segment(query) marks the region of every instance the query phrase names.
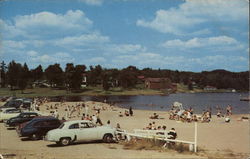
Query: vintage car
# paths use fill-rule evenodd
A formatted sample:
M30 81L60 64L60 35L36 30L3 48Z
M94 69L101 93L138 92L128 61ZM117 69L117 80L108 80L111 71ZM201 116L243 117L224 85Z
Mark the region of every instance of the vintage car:
M11 127L15 127L22 123L27 122L33 119L35 117L40 115L36 112L23 112L18 115L19 116L13 117L9 119L5 122L5 126L10 128Z
M7 120L13 117L18 116L21 112L21 110L20 109L12 108L6 108L1 112L0 113L0 122L5 121L3 120Z
M55 142L60 145L65 146L75 142L92 141L96 141L101 140L105 142L112 142L114 137L115 137L116 131L116 130L117 129L106 126L97 126L90 121L86 120L76 120L72 121L69 121L65 122L57 129L56 129L49 131L45 137L45 140Z
M55 129L59 127L62 123L63 122L58 119L50 116L43 116L39 117L36 117L29 121L29 122L21 124L19 128L16 129L19 136L20 137L28 137L34 140L40 139L44 136L45 136L47 132L53 129Z

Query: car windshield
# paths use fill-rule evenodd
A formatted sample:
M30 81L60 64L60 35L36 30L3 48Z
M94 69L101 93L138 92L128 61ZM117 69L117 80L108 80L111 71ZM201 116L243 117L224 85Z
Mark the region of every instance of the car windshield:
M62 129L63 128L65 124L61 124L59 127L59 129Z

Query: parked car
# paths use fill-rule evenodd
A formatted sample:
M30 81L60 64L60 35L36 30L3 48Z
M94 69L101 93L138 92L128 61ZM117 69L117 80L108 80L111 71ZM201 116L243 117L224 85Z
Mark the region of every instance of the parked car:
M21 112L21 110L20 109L12 108L6 108L1 112L0 113L0 120L1 122L5 120L7 120L13 117L18 116Z
M39 116L39 114L35 112L23 112L18 115L19 116L13 117L11 118L6 121L5 124L6 127L15 127L20 124L26 122L27 122L33 119L34 117Z
M86 120L77 120L73 121L68 121L63 123L59 128L49 131L45 137L45 140L49 141L54 142L63 146L65 146L75 142L90 141L102 140L105 142L112 142L115 135L116 129L114 128L109 127L105 126L97 126L90 121Z
M61 121L58 119L50 116L46 116L48 117L35 118L23 125L22 126L19 130L18 128L17 131L20 137L28 137L35 140L38 139L39 139L46 135L46 133L50 130L58 128L61 124Z
M0 109L5 108L12 107L19 108L30 109L30 108L32 104L32 99L26 98L11 98L10 100L6 102L3 106L0 107Z

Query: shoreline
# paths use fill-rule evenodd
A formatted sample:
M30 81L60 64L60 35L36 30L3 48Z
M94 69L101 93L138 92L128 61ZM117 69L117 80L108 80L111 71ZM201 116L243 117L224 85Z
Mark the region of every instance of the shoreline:
M72 92L68 92L65 90L54 89L48 88L36 88L23 90L25 91L22 94L20 90L12 90L12 91L6 88L0 88L0 96L9 96L26 97L30 98L37 97L51 97L66 96L70 97L71 96L129 96L144 95L142 96L152 95L169 96L167 95L182 93L188 94L205 93L248 93L248 91L243 91L231 92L227 90L221 89L222 90L219 89L215 91L205 91L201 89L187 90L178 90L178 88L176 92L165 92L161 90L145 89L135 89L115 90L104 91L101 89L88 89L88 88L81 90L82 91L78 93Z

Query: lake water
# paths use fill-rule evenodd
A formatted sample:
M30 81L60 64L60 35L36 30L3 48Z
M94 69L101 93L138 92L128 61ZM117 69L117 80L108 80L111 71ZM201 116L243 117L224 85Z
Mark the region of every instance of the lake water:
M243 97L248 97L249 93L178 93L176 94L171 94L167 96L155 95L148 95L126 96L87 96L65 97L52 97L51 100L54 101L58 101L62 99L66 101L86 101L90 100L95 101L99 101L103 102L106 99L108 103L115 103L118 107L129 108L130 106L134 109L153 110L163 111L170 110L172 104L176 101L183 103L183 107L186 108L192 107L195 113L200 113L204 110L211 108L214 115L216 112L216 105L223 109L225 114L225 108L230 104L233 108L233 113L238 114L242 113L246 114L250 112L249 101L239 101Z

